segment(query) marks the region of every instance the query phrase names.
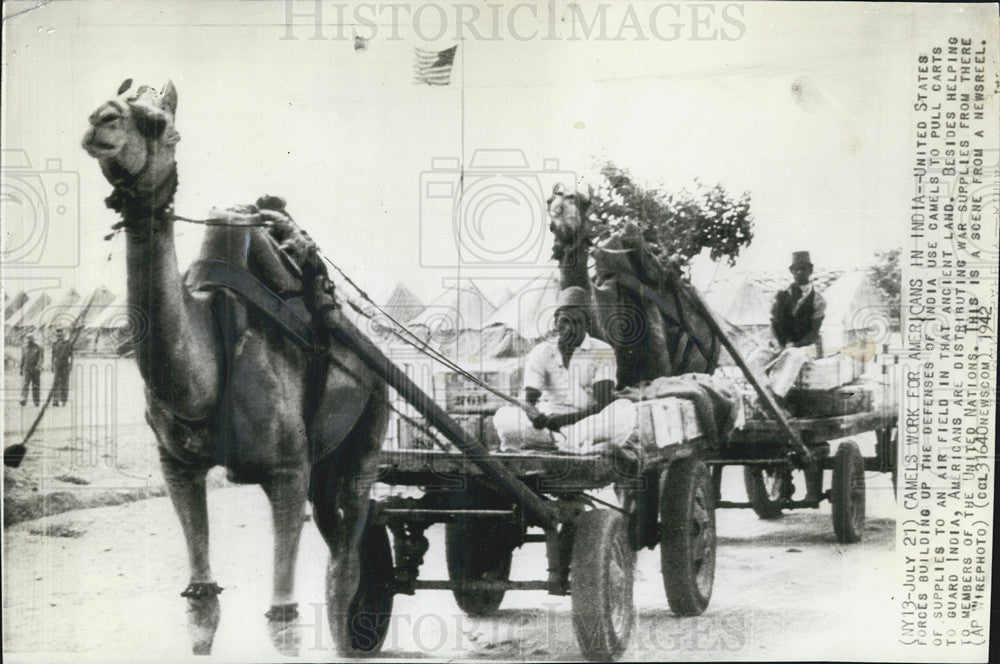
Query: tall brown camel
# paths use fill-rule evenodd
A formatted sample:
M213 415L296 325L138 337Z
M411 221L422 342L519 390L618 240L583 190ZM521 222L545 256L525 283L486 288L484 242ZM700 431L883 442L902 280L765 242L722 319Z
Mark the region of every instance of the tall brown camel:
M312 502L315 521L331 552L326 591L331 632L340 653L355 654L381 646L357 630L378 617L362 613L371 605L359 583L364 552L370 488L387 423L387 386L352 353L310 322L319 342L311 352L281 333L273 321L245 301L219 289L199 292L179 271L174 242L173 200L178 181L175 157L177 92L170 82L159 92L145 85L134 90L127 80L112 99L91 114L83 145L115 189L106 203L121 214L127 245L128 301L146 320L144 337L132 339L147 395L146 418L155 433L165 480L186 540L191 582L181 595L187 598L189 630L195 654L210 654L220 615L219 593L210 566L205 474L214 465L225 465L233 482L260 484L270 502L274 533L273 606L266 614L272 641L283 654L298 653L294 569L307 495ZM211 226L206 232L200 258L225 261L261 277L274 292L308 290L314 281L285 269L273 235L263 227ZM261 198L258 204L229 210L234 214L289 221L282 209Z
M614 348L618 370L617 382L619 388L660 377L688 373L711 373L717 365L720 344L692 304L690 292L679 282L680 276L663 268L650 253L636 224L629 224L622 233L595 246L593 225L587 215L593 193L590 188L573 188L557 183L548 202L550 229L554 235L553 256L559 263L560 287L580 286L593 295L593 333Z

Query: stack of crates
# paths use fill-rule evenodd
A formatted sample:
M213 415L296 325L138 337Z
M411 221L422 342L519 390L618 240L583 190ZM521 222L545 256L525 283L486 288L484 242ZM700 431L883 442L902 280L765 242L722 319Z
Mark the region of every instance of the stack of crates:
M498 450L500 443L493 421L493 416L498 408L508 404L495 394L454 372L447 371L434 374L433 394L435 399L462 428L468 437L482 442L489 450ZM516 398L520 389L522 374L517 359L505 360L492 360L470 373L494 389ZM400 418L398 436L400 449L436 449L440 447L432 441L427 433Z

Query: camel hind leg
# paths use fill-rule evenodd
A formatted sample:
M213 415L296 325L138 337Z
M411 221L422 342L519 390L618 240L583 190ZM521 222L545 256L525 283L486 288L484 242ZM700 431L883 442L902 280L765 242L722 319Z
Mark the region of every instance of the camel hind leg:
M381 647L391 615L393 566L388 536L385 527L373 525L370 492L377 473L377 455L386 428L387 406L383 396L379 395L372 399L357 426L334 454L314 466L311 482L311 495L316 523L330 550L326 589L329 627L337 650L343 656L374 655Z

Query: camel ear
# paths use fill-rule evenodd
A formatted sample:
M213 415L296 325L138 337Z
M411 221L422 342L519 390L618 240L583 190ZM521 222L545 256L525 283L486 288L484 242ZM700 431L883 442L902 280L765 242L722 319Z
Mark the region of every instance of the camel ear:
M161 91L162 107L169 110L171 114L176 114L176 111L178 96L176 89L172 81L168 80Z
M578 200L589 204L593 197L593 187L588 183L580 182L577 183L576 194Z
M552 193L553 196L566 196L567 192L566 187L561 183L557 183L553 186Z
M119 87L117 91L116 95L120 95L127 91L131 87L132 83L132 79L128 78L123 81Z

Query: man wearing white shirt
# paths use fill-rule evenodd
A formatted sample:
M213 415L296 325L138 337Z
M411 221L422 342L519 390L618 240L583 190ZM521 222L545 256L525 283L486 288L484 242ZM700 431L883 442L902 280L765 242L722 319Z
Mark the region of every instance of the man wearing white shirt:
M557 336L542 342L530 351L525 360L524 379L524 395L528 404L537 408L539 415L530 420L524 410L516 407L502 407L493 419L504 451L527 449L547 450L578 454L588 454L623 445L636 425L636 410L631 400L614 398L616 364L613 348L589 335L589 295L580 287L570 287L561 292L555 318Z

